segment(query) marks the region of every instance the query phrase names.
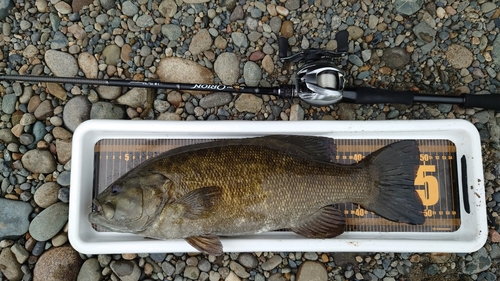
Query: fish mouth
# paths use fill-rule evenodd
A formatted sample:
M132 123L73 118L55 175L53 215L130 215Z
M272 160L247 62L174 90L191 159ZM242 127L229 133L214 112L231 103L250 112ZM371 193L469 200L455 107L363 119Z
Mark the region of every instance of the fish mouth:
M107 202L103 204L96 199L93 199L92 201L95 206L95 211L98 215L103 217L107 220L111 220L114 216L115 212L115 208L112 203Z

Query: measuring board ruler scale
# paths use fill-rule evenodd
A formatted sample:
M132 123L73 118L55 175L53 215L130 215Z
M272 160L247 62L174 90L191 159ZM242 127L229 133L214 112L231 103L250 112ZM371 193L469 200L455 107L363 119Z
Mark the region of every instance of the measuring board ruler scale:
M454 232L460 227L461 223L459 186L457 169L462 164L457 158L455 144L449 140L443 139L435 140L417 140L420 153L420 162L415 182L415 187L425 207L424 214L427 220L421 225L413 225L392 222L382 218L352 203L346 203L338 204L338 208L343 211L346 216L346 231L355 232ZM211 141L215 139L101 139L94 147L94 176L93 189L94 197L122 175L142 162L170 149L186 145ZM380 148L397 141L397 139L332 139L336 145L336 153L334 162L342 164L353 164ZM469 205L465 201L463 205Z

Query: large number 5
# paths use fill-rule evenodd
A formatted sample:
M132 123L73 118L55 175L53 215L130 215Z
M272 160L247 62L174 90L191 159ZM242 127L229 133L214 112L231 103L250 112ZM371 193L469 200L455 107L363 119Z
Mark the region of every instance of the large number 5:
M430 206L434 205L438 202L439 198L439 189L438 182L436 177L426 173L431 173L436 171L435 165L420 165L415 180L415 185L425 186L425 189L421 190L416 190L422 200L423 205Z

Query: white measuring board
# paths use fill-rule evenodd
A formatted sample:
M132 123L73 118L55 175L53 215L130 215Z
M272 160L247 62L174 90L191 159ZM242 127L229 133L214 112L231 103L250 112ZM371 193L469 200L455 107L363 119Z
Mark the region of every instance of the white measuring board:
M330 239L307 239L291 232L281 231L245 236L221 237L225 252L272 251L337 251L454 252L472 252L483 246L487 235L487 227L480 142L476 127L464 120L344 121L250 122L244 121L200 122L91 120L80 125L74 135L73 142L69 236L72 246L79 251L89 254L129 252L187 252L195 250L184 240L154 240L131 234L102 232L92 227L87 218L91 210L91 199L121 175L147 159L167 150L184 145L221 139L251 137L275 134L289 134L323 136L333 138L337 148L334 162L349 164L359 161L372 152L392 142L407 139L417 139L420 152L420 163L415 182L415 187L425 206L426 222L422 225L412 225L391 222L350 203L337 205L346 214L346 228L344 234Z

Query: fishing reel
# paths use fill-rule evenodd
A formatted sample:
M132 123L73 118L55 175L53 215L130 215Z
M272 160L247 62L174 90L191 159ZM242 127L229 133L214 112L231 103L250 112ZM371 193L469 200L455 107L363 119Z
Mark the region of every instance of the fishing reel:
M297 71L295 82L294 96L297 96L308 103L315 106L327 106L338 102L342 100L344 95L343 93L345 85L345 75L343 71L336 67L334 60L346 57L348 48L348 31L341 31L335 35L338 45L338 51L336 52L317 49L310 49L288 56L288 51L289 47L287 39L282 37L278 39L279 49L279 55L282 61L289 61L297 63L302 61L306 63Z

